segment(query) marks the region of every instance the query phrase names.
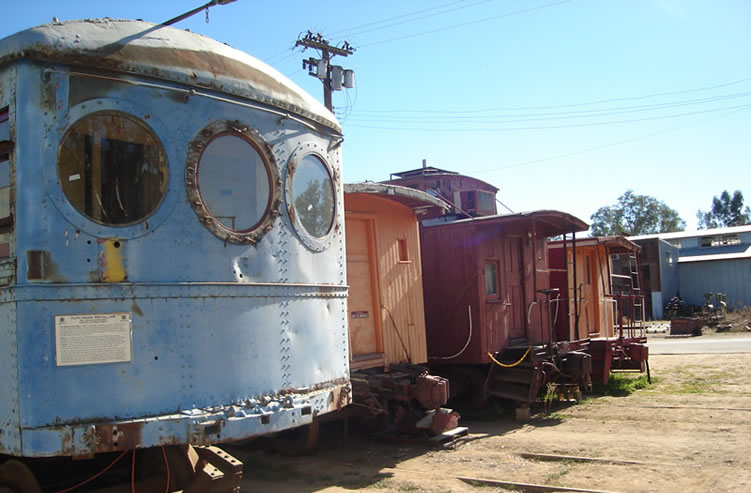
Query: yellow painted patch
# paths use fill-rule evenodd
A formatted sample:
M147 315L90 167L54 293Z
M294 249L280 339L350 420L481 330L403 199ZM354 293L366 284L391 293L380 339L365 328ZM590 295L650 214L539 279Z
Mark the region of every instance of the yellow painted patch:
M100 261L101 271L101 280L104 282L121 282L127 279L127 272L125 267L122 244L121 240L111 239L106 240L101 240L101 257Z

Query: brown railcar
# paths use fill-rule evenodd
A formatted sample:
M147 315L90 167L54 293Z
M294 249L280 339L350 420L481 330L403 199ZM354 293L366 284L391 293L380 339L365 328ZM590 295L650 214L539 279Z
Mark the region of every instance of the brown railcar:
M610 236L579 239L575 243L564 241L553 241L549 246L552 286L560 291L561 299L560 313L555 324L556 337L560 340L578 341L588 338L593 367L592 380L607 382L611 370L644 370L647 366L647 353L645 327L644 297L641 291L639 256L640 247L623 236Z
M578 352L567 353L566 348L556 344L552 321L555 293L551 289L548 261L548 237L588 230L587 224L575 217L562 212L545 210L525 213L482 217L422 227L421 242L429 362L436 372L450 378L452 395L468 394L483 402L488 396L510 399L525 407L534 400L543 384L573 376L574 384L588 375L588 355Z

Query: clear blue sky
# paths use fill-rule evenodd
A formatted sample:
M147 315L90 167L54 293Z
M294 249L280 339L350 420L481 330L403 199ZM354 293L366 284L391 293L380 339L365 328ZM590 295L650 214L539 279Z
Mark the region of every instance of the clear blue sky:
M350 58L335 57L335 63L356 71L356 88L334 94L334 105L345 132L344 163L346 181L384 180L393 172L417 168L425 158L430 165L477 177L500 187L499 198L514 211L550 208L569 212L586 221L601 206L612 205L626 189L656 197L678 211L691 230L696 226L696 210L709 208L713 196L740 188L751 205L751 0L561 0L309 1L276 2L242 0L210 9L208 25L203 13L176 25L217 39L265 60L322 101L321 83L302 70L302 60L317 54L290 49L300 34L310 29L337 43L347 40L358 50ZM136 18L161 23L208 0L151 1L29 0L4 2L0 37L49 21L97 17Z

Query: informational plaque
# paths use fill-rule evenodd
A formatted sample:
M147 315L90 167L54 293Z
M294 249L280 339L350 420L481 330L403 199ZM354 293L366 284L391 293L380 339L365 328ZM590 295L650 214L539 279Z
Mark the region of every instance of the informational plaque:
M56 362L57 366L64 366L128 362L132 360L131 324L130 313L111 313L105 314L65 315L55 317Z

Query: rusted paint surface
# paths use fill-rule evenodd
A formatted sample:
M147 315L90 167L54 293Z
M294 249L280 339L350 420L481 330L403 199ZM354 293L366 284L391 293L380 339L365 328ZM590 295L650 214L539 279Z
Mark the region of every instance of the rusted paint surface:
M122 282L128 279L124 252L125 246L125 241L116 239L100 239L98 242L100 249L98 260L100 279L101 282Z
M349 381L344 378L318 384L307 389L287 389L279 393L263 395L228 406L217 406L207 409L190 409L177 414L171 414L141 419L104 422L93 420L83 423L21 430L26 441L32 442L37 436L35 448L25 450L24 455L30 456L71 455L75 457L89 457L96 453L129 450L138 448L189 443L193 445L208 445L273 433L286 429L310 423L316 416L344 408L351 403L352 395ZM39 445L46 442L59 444L60 450L45 450Z
M331 113L314 99L277 71L248 55L216 41L186 31L139 21L104 19L87 20L48 24L15 34L5 40L4 49L0 50L0 65L22 57L112 71L132 73L198 87L213 89L249 99L301 115L341 132L340 127Z

